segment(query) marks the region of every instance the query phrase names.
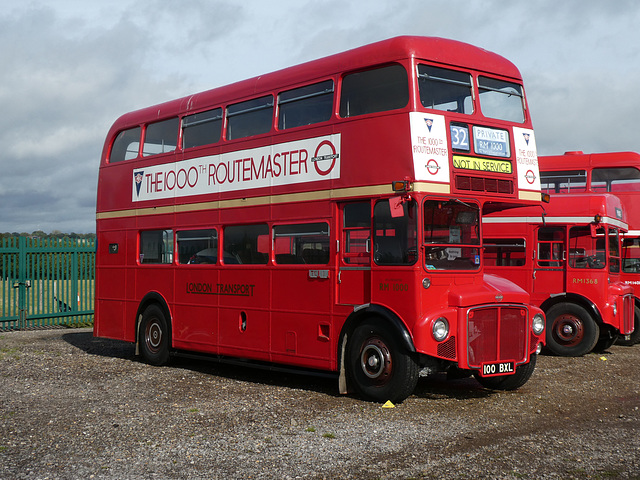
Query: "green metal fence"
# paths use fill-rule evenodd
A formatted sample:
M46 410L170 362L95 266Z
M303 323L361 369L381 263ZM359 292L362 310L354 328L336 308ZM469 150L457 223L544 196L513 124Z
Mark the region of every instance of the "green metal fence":
M0 280L0 330L7 330L59 326L79 326L92 324L94 305L95 241L87 239L45 239L21 237L2 238L0 245L0 266L2 276Z

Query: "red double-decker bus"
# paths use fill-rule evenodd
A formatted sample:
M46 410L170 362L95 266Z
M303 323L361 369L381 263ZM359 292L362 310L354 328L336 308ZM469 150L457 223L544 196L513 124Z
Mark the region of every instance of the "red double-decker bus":
M135 342L146 362L164 365L174 353L194 352L216 358L235 358L338 373L340 392L354 391L369 399L399 401L411 394L420 374L462 369L490 388L513 389L525 383L532 373L544 325L543 312L529 305L529 293L503 279L483 273L481 258L481 214L483 207L539 203L540 195L535 141L519 70L504 58L470 45L440 38L398 37L230 85L125 114L114 123L106 138L100 166L97 205L97 237L95 335Z
M623 238L621 277L622 281L634 287L634 291L640 288L640 154L633 152L617 152L586 154L580 151L574 151L559 155L540 157L541 181L546 192L556 195L586 192L609 192L620 198L625 210L629 227ZM629 338L618 338L617 344L630 345L640 342L640 300L636 291L635 300L634 331Z
M581 356L593 350L602 350L611 346L619 335L629 335L634 329L634 311L632 289L620 280L621 251L620 236L627 228L620 199L610 194L576 194L568 196L551 196L550 202L542 207L520 207L483 216L483 225L485 270L508 278L531 293L531 302L544 310L547 322L545 346L555 354L565 356Z

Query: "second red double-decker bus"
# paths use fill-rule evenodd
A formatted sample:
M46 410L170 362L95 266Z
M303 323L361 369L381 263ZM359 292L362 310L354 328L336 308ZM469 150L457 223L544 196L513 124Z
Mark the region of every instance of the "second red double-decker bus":
M532 374L545 320L540 309L530 306L528 293L507 280L483 272L481 258L481 214L483 207L539 203L540 195L535 141L519 72L513 64L499 56L467 44L437 38L399 37L127 114L118 119L108 133L101 159L98 188L95 335L136 342L145 360L155 364L167 363L171 354L189 352L337 372L341 392L354 391L369 399L400 401L412 393L421 372L464 370L490 388L513 389L523 385Z
M485 270L506 277L530 292L532 302L544 310L547 322L545 345L555 354L565 356L581 356L593 350L601 350L610 347L620 334L629 335L633 329L633 304L632 289L620 281L620 236L627 228L621 202L616 196L608 194L578 194L569 196L552 196L549 203L541 207L521 207L483 216Z
M640 342L640 299L637 291L640 287L640 154L633 152L615 152L586 154L579 150L561 155L545 156L540 157L540 173L543 190L554 195L564 195L585 192L608 192L616 195L622 202L627 218L629 229L623 236L622 261L620 276L623 282L634 287L635 297L634 331L629 338L618 338L617 344L630 345Z

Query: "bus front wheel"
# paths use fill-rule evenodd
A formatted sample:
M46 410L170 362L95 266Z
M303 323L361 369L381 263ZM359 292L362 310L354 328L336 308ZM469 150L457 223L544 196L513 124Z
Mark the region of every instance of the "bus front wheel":
M148 363L154 365L164 365L168 363L169 359L169 336L168 323L162 310L158 305L150 305L144 310L140 324L139 337L140 349L143 359Z
M591 315L582 306L571 303L560 303L550 308L546 314L547 323L546 346L553 354L560 356L582 356L592 351L599 338L599 327Z
M347 372L350 382L358 393L363 397L378 402L390 401L399 402L407 398L414 390L419 377L419 367L414 355L403 347L398 340L397 335L389 325L378 319L371 319L356 327L352 335L347 350Z

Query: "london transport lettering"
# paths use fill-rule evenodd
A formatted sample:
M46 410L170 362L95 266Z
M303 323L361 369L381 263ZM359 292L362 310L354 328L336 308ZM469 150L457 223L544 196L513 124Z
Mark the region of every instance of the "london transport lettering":
M319 181L340 178L340 133L327 136L319 137L252 149L197 158L178 162L147 167L133 170L132 201L139 201L206 194Z
M213 295L236 296L243 296L252 297L254 293L254 289L255 285L249 284L229 284L219 283L215 284L200 282L186 282L186 293L192 294Z

